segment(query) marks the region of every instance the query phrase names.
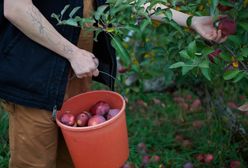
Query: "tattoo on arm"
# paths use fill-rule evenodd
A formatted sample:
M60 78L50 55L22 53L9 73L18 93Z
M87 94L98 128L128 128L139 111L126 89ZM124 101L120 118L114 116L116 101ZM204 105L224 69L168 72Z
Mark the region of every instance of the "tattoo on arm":
M72 54L73 53L73 49L69 46L68 45L64 45L63 51L67 54Z
M51 36L51 33L54 33L50 30L44 24L44 17L37 8L32 5L32 6L29 7L26 13L27 13L28 17L31 19L33 27L39 32L39 35L45 37L51 45L60 46L61 46L61 50L66 54L72 54L73 52L73 51L72 47L67 44L62 44L61 39L61 37L59 37L56 35L52 34L54 36Z
M30 17L32 19L32 23L34 27L38 28L40 35L44 35L42 36L46 35L45 27L44 26L42 22L42 17L37 9L35 9L32 5L30 8L29 6L27 13Z

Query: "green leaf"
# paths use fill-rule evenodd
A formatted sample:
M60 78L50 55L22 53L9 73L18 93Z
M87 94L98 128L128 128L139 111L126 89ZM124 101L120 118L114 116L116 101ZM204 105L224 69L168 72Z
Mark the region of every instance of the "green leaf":
M170 23L169 24L174 28L182 35L184 35L184 33L181 28L177 23L172 20L168 22Z
M106 9L107 9L108 5L103 5L99 7L98 6L97 10L94 15L96 20L99 20Z
M69 17L72 18L75 14L81 7L76 7L70 12Z
M168 68L172 69L181 67L185 65L185 63L183 62L178 62L173 64Z
M248 31L248 23L246 22L239 22L238 24L246 31Z
M137 33L141 33L140 29L135 25L126 25L125 27L126 29L131 31L131 30Z
M151 20L146 19L141 23L140 27L140 31L143 32L146 28L148 25L152 23Z
M129 57L129 55L127 51L122 44L120 39L117 37L115 37L111 36L112 40L111 42L113 47L116 49L117 53L121 54L120 55L120 57L124 63L124 64L128 65L132 62L131 61Z
M130 9L131 6L128 4L123 4L123 5L115 7L116 8L111 8L110 13L113 17L114 16L119 12L122 12L126 10L124 9Z
M183 50L179 52L180 56L187 59L191 59L189 55L186 50Z
M248 48L242 48L241 51L241 56L244 57L248 57Z
M209 75L209 68L201 68L201 71L204 76L207 80L211 81L211 79Z
M235 46L240 46L241 43L240 38L239 36L232 35L231 34L228 38L229 41L233 42Z
M58 18L61 16L54 13L52 13L51 16L51 18L55 18L56 19L58 23L60 23L60 19Z
M208 69L209 67L209 61L206 60L202 62L198 65L200 68L204 68Z
M182 75L185 75L195 67L196 66L186 65L182 67Z
M96 41L97 43L98 39L98 35L103 31L101 29L97 29L95 32L94 37L94 41Z
M77 27L78 25L78 24L75 20L71 18L72 19L64 20L60 23L67 25L72 26L73 26Z
M214 49L209 47L204 47L201 52L203 56L206 56L214 51Z
M61 18L62 18L64 14L70 6L69 3L68 6L67 4L61 12Z
M242 73L238 74L236 78L235 78L233 82L236 83L243 79L244 78L246 74L245 73Z
M196 52L196 41L195 40L193 41L188 45L187 50L187 52L191 55L189 56L194 56Z
M119 6L122 2L123 4L123 0L116 0L115 6L113 7Z
M225 80L230 80L236 77L240 72L239 70L231 70L233 71L229 71L225 72L224 77Z

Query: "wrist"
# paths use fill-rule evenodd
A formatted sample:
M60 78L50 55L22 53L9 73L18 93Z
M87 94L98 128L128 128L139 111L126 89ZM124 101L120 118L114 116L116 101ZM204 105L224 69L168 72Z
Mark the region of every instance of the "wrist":
M197 16L189 16L192 18L188 18L191 20L189 20L190 24L188 27L194 30L195 30L195 29L197 22Z
M70 63L72 59L76 57L76 56L80 54L80 49L77 47L73 45L64 45L63 48L63 54L66 59L67 59Z

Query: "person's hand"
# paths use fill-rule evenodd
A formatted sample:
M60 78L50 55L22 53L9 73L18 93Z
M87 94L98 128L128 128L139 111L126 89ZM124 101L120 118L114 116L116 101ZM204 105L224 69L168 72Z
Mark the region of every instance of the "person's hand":
M70 57L69 61L73 70L75 74L78 78L88 77L97 76L99 75L99 72L97 68L99 63L97 58L91 53L87 51L82 49L78 49L78 51L77 51Z
M220 43L224 42L227 38L227 36L223 36L221 30L217 30L214 26L212 17L208 16L195 16L192 18L192 22L191 27L204 38L207 40L217 42L215 43Z

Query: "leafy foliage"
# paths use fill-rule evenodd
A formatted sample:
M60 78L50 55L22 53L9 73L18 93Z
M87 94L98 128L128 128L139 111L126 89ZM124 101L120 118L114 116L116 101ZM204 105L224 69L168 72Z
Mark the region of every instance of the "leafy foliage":
M58 24L63 24L82 27L88 23L96 23L94 28L89 29L96 31L96 35L103 31L109 34L112 38L112 43L123 65L130 68L131 71L139 74L139 79L153 78L157 76L174 76L178 74L176 69L181 68L181 74L185 75L190 72L195 76L201 77L200 73L209 81L222 76L224 80L233 80L235 83L247 77L248 67L247 69L248 35L248 31L247 17L248 19L247 1L236 1L233 3L220 0L207 1L207 0L188 1L180 0L162 0L150 1L151 4L146 11L143 6L149 0L126 0L122 1L118 0L108 0L106 5L100 6L95 12L92 18L81 18L75 15L78 7L72 10L68 19L62 20L63 13L68 9L67 5L60 15L53 14L52 16L58 20ZM178 26L172 19L172 12L168 9L155 8L153 15L164 14L163 23L159 23L150 19L148 10L153 8L157 3L161 3L186 13L198 16L211 15L217 20L219 15L227 15L232 18L237 22L237 33L229 37L225 43L221 44L216 44L204 41L200 36L194 33L191 29ZM209 61L208 55L216 49L222 49L219 59L215 59L216 63L214 64ZM219 5L226 5L232 9L224 12L220 12ZM191 25L191 20L187 19L187 24ZM174 77L169 79L173 80Z

